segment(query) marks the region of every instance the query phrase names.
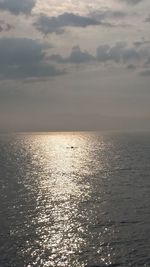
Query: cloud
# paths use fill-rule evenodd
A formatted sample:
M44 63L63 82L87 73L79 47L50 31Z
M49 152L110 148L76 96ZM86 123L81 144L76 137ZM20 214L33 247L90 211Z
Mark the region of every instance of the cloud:
M13 25L9 24L10 23L5 23L5 21L1 20L0 21L0 32L4 32L2 31L6 32L9 31L14 28Z
M58 69L54 66L47 63L46 62L46 55L45 50L48 49L48 46L44 44L34 40L26 38L1 38L0 41L0 78L3 79L15 79L35 77L37 78L44 77L54 76L64 74L64 71Z
M119 0L120 2L124 2L131 5L135 5L143 1L144 0Z
M127 67L127 69L134 70L136 69L136 66L133 64L129 64Z
M142 39L144 40L134 42L135 47L137 47L138 48L143 46L148 45L150 44L150 40L148 40Z
M145 20L145 22L148 22L149 24L150 20L150 14Z
M69 55L65 57L58 54L53 54L48 56L51 46L40 42L40 41L27 38L0 38L0 79L9 79L38 78L43 79L41 78L50 77L65 74L64 68L65 64L80 64L99 63L112 62L112 63L125 65L128 69L147 66L150 61L146 61L150 58L150 48L149 41L144 40L137 42L135 42L131 45L125 42L118 42L112 45L108 44L99 45L94 55L90 53L86 50L82 49L78 46L74 46L71 51Z
M141 73L141 75L146 77L149 76L150 78L150 69L146 70L141 71L140 75Z
M89 13L89 16L99 22L99 25L107 27L126 27L130 25L126 23L122 23L122 20L126 18L126 17L130 14L126 12L121 10L115 10L107 9L105 10L96 10Z
M76 14L70 13L64 13L56 17L49 17L46 15L41 15L33 24L36 28L38 30L44 34L56 33L57 34L62 34L65 32L65 28L68 27L76 27L85 28L89 26L98 26L98 25L106 27L123 27L127 25L119 24L115 24L108 21L106 20L112 18L116 18L116 19L125 17L127 15L125 12L119 11L113 11L107 10L105 11L95 11L90 13L86 16L81 16Z
M101 23L92 18L78 15L71 13L65 13L56 17L49 17L45 15L41 15L34 24L35 27L41 32L45 34L52 33L62 34L64 32L64 28L67 27L80 27L84 28L89 26L98 25Z
M95 61L95 57L87 52L86 50L82 51L79 46L74 46L72 49L72 50L69 56L65 58L64 58L58 54L54 55L51 56L50 59L57 62L62 63L72 63L76 64L87 63L91 61Z
M21 13L29 14L35 5L36 1L37 0L0 0L0 9L6 11L8 11L16 15L20 14Z
M142 68L144 71L140 74L143 76L148 76L149 72L150 71L145 70L145 68L149 68L150 62L150 48L149 41L147 40L141 40L143 41L139 41L135 42L131 45L125 42L118 42L113 45L106 44L102 45L99 46L96 50L96 51L95 55L90 54L89 52L85 50L80 50L82 49L78 46L74 46L72 49L70 54L66 57L64 57L58 54L54 54L50 56L49 55L49 60L55 62L62 64L84 64L85 66L89 64L90 63L99 63L99 64L103 63L112 62L112 64L118 64L118 66L124 66L128 69L133 70Z
M119 10L114 10L109 9L102 11L100 10L92 11L89 15L93 18L98 21L103 21L103 20L112 18L115 19L120 19L125 18L128 14L126 12Z
M139 60L141 55L140 54L140 53L134 46L130 47L127 43L121 42L117 42L117 43L111 46L107 44L101 45L97 48L96 52L96 56L91 54L87 51L86 50L82 51L79 46L74 46L69 56L65 58L58 54L52 55L49 58L50 60L55 61L61 63L74 63L76 64L93 62L95 61L100 62L98 63L103 62L112 61L116 63L125 63Z
M145 67L150 67L150 54L149 57L146 61L145 63Z
M139 58L139 54L135 47L130 47L126 44L128 43L120 42L119 42L114 45L114 46L107 45L102 45L97 48L96 56L98 60L104 62L108 61L121 62L125 63L129 61L136 60L140 59Z

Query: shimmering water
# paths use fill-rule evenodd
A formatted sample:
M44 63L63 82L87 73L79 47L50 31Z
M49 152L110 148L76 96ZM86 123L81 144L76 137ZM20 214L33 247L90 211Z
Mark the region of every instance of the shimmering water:
M53 267L118 266L150 266L150 134L115 134L83 133L67 133L57 134L53 133L48 135L9 135L0 137L0 267L30 267L34 266Z

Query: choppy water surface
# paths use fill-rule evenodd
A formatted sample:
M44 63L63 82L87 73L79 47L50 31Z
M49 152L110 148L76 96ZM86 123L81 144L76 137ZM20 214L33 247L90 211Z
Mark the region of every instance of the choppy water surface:
M150 266L150 163L150 134L123 134L102 135L98 133L67 133L57 134L53 133L48 135L10 135L0 137L0 267L30 267L34 266L53 267L117 266Z

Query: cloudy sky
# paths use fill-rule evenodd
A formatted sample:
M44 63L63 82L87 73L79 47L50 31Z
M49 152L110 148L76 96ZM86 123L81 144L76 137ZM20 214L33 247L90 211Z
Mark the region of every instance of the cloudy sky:
M0 130L41 131L94 130L119 130L150 129L150 10L150 0L144 0L28 0L0 0Z

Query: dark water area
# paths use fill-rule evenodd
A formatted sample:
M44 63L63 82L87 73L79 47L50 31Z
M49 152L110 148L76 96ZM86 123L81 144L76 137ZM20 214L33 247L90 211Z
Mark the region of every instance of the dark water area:
M0 135L0 267L57 267L91 267L118 266L122 267L135 266L150 266L150 134L146 133L115 134L85 133L54 133L42 135L35 134L7 135Z

